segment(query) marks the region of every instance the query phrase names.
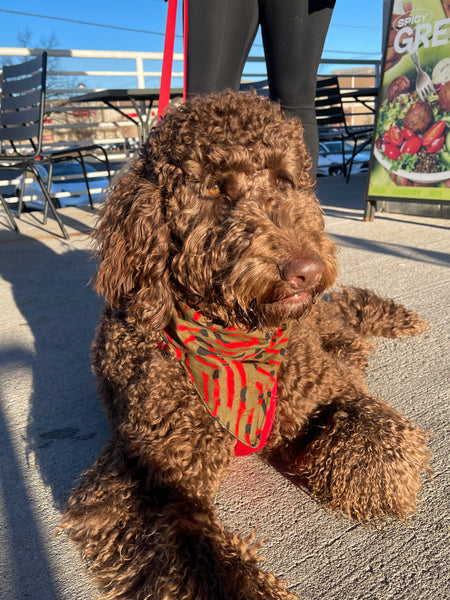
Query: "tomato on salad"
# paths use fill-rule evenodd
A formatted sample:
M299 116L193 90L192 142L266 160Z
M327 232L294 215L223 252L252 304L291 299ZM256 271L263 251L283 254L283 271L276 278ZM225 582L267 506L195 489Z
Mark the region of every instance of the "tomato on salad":
M413 155L417 153L422 146L423 140L419 137L414 134L408 138L403 145L401 149L401 154L408 154Z
M402 128L397 125L392 125L389 129L384 136L385 143L389 143L395 146L400 146L404 138L404 133Z
M429 146L439 138L441 137L445 129L446 125L445 120L440 120L435 123L427 130L423 136L423 144L425 147Z

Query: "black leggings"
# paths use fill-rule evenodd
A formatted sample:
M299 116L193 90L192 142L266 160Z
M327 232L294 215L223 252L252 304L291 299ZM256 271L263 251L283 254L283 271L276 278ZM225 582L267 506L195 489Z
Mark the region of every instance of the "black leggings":
M244 66L259 26L261 27L271 100L278 102L287 114L300 117L305 131L305 139L313 159L313 168L311 172L315 176L318 157L318 136L314 105L317 72L335 0L188 0L188 39L186 67L188 96L229 89L238 90Z

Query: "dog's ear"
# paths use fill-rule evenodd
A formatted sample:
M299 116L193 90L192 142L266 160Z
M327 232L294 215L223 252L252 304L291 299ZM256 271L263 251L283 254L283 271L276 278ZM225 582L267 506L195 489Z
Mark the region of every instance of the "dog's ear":
M115 182L102 210L100 223L93 234L97 247L100 263L95 280L95 288L106 300L112 306L124 308L130 321L157 330L163 328L169 320L173 305L168 268L170 237L169 229L165 219L162 198L157 185L142 176L143 170L141 161L136 161L127 171L119 175Z

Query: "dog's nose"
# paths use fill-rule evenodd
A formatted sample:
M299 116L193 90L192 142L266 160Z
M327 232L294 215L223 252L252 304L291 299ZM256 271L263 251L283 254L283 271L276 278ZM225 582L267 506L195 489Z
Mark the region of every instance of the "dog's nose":
M325 265L318 255L314 253L310 255L291 258L280 267L281 276L284 280L300 290L305 290L313 288L319 281L325 269Z

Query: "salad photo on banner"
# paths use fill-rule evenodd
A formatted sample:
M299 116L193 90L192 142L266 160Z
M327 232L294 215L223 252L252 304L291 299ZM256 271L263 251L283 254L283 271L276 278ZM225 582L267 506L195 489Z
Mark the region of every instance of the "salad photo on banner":
M366 200L379 199L442 202L450 200L450 0L420 0L404 1L394 0L391 4L389 28L385 43L382 79L380 87Z

